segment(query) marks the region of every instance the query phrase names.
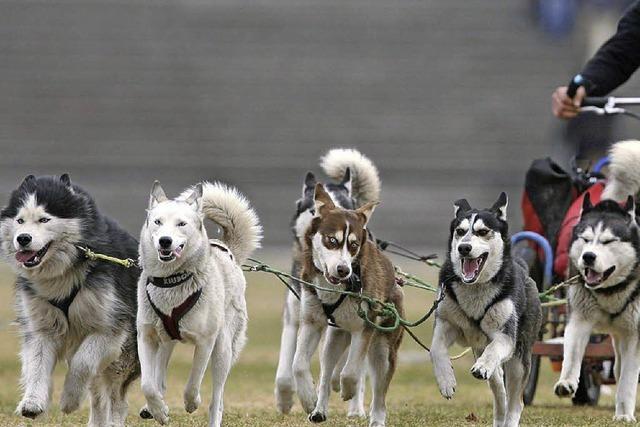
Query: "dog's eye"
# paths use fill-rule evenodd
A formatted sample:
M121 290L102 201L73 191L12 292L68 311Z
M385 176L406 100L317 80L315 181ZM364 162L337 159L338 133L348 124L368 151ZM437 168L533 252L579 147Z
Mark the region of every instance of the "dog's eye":
M179 227L183 227L187 225L187 223L183 221L180 222L176 225Z
M154 219L154 224L157 225L162 225L162 223L160 219L156 219L155 221Z
M50 220L50 218L42 217L44 218L40 218L39 221L41 223L48 223Z
M462 228L457 228L456 230L456 234L459 236L463 236L466 232L466 230Z
M350 246L355 249L358 248L359 245L357 241L352 241L354 242L351 242Z
M603 245L607 245L614 242L617 239L608 239L610 240L605 240L599 242Z
M19 224L23 224L24 223L24 219L20 218L15 221Z
M477 235L483 237L487 235L488 234L488 230L486 229L479 229L481 230L477 230L476 233Z
M589 243L593 240L592 239L588 237L583 237L585 236L581 237L584 241L584 242Z
M329 237L328 240L330 244L335 245L338 243L337 239L334 237Z

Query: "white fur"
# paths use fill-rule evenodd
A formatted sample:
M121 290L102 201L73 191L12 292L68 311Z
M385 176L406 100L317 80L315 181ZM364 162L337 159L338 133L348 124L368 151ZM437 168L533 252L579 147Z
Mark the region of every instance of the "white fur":
M352 195L356 200L359 207L369 202L380 200L381 184L378 171L376 167L370 159L355 149L336 148L331 150L321 158L320 165L326 174L333 179L340 180L344 177L346 169L350 167L352 188Z
M192 369L184 394L185 410L194 412L201 403L200 386L210 359L212 364L213 393L209 410L209 426L220 426L224 385L231 367L245 343L247 316L245 297L245 279L239 264L258 246L261 230L257 217L245 198L234 189L219 183L204 183L202 197L192 197L193 189L188 189L176 200L159 201L152 195L147 221L142 229L140 243L140 259L143 270L138 286L138 344L142 373L142 390L147 400L147 409L160 424L168 422L168 406L163 402L167 364L173 345L160 320L149 304L147 290L158 309L167 314L197 290L203 290L199 301L182 319L179 324L183 342L195 345ZM149 276L167 276L180 271L193 272L193 278L181 285L173 288L160 288L146 284ZM168 262L159 259L157 241L162 236L172 237L174 245L185 244L180 256ZM224 230L224 242L209 241L206 231L202 223L203 216L218 223ZM220 249L219 245L230 248L233 256L227 251Z
M627 140L616 143L612 146L609 154L611 162L609 166L609 174L607 183L602 195L602 199L610 199L618 201L623 201L630 195L637 195L640 190L640 141L636 140Z

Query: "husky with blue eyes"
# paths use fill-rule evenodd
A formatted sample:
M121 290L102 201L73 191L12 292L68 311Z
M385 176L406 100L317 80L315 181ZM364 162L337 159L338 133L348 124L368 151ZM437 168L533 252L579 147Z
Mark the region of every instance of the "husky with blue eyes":
M555 387L555 393L563 398L573 396L577 389L582 359L592 330L596 329L611 334L613 338L615 353L614 375L617 383L616 400L614 420L630 422L635 422L635 409L638 378L640 371L640 337L638 333L640 322L640 286L638 272L640 258L640 241L634 199L631 195L623 205L611 200L604 200L592 207L588 192L584 198L580 221L574 229L573 239L570 249L570 257L573 267L580 273L581 285L569 288L570 319L565 331L564 356L560 378Z
M176 341L191 344L195 347L191 373L184 392L184 404L187 412L194 412L201 403L200 386L211 358L213 393L209 409L209 426L220 426L222 418L224 386L230 369L243 347L246 339L247 315L245 296L245 279L240 266L259 245L263 233L257 216L245 197L236 190L220 183L202 183L188 189L177 199L169 200L157 181L152 188L147 217L140 236L140 263L143 270L138 283L138 309L137 324L142 390L148 404L139 414L144 418L153 418L161 424L168 422L168 408L163 399L167 366ZM222 240L209 240L204 224L205 218L214 222L223 230Z
M488 381L494 396L494 427L518 427L523 407L522 395L530 372L531 350L541 325L541 307L535 282L529 276L526 264L520 260L512 259L506 218L507 198L504 192L490 209L473 209L465 199L454 202L454 218L451 223L447 259L440 273L440 292L444 292L444 299L437 308L432 345L430 353L436 380L441 393L447 399L451 399L456 391L456 380L447 349L455 343L472 348L476 359L470 373L476 378Z

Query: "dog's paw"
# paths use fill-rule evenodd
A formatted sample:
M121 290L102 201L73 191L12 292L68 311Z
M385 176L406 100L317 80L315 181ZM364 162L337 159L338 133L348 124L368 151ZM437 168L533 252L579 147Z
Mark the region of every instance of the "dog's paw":
M308 416L309 421L316 423L320 423L326 421L327 418L325 413L315 410Z
M578 387L578 383L568 380L560 380L555 384L554 388L554 392L557 396L562 397L570 397L574 395Z
M79 408L82 401L82 394L76 390L63 390L63 392L60 401L60 409L64 414L68 414L75 411Z
M148 404L147 407L153 419L155 419L159 424L164 425L169 422L169 409L167 405L162 401L156 405Z
M456 389L457 384L454 376L450 375L445 378L439 379L437 381L441 395L448 400L454 396Z
M340 392L342 400L345 401L351 400L356 394L358 390L358 377L354 376L342 375L340 382Z
M24 417L32 419L36 418L40 415L45 412L46 408L46 403L42 402L38 399L31 397L24 397L21 401L16 409L16 413Z
M363 406L359 408L355 409L349 409L347 413L347 417L350 418L364 418L366 417L366 413Z
M139 414L140 418L145 419L152 419L153 417L150 412L147 406L145 405L139 412Z
M632 415L614 415L613 417L613 421L618 422L635 423L636 421L635 417Z
M276 381L275 395L277 408L283 414L288 414L291 410L294 403L294 396L295 390L294 383L292 378L277 378Z
M189 413L193 413L199 406L201 402L201 397L199 393L192 393L186 392L184 396L184 404L185 410Z
M470 371L473 376L478 379L483 380L488 380L492 375L495 368L479 360L472 366Z

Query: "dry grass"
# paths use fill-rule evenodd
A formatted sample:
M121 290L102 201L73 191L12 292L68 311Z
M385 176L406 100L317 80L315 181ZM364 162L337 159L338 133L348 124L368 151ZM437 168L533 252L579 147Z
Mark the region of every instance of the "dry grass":
M275 411L273 395L273 382L279 347L280 316L283 293L282 286L272 278L252 272L249 277L248 301L250 314L249 343L228 382L225 397L225 426L298 426L309 425L298 404L292 414L283 417ZM427 356L406 336L401 349L401 361L388 398L388 424L392 426L431 426L488 425L491 421L491 396L487 385L474 379L468 372L471 365L469 356L454 363L459 385L457 395L449 403L441 398L435 384ZM58 410L59 394L65 367L60 365L55 372L55 393L51 409L45 418L32 423L12 414L19 399L18 379L20 367L17 355L18 343L14 327L9 323L13 317L11 274L0 268L4 279L0 281L0 391L0 426L46 425L65 426L84 425L87 419L86 403L81 411L71 416L62 416ZM550 391L557 374L551 372L549 365L545 362L535 406L526 408L522 424L531 426L556 425L576 426L581 425L610 425L613 412L611 396L603 396L599 408L573 408L569 401L557 399ZM203 388L203 407L191 415L186 414L182 406L182 392L190 365L190 347L178 346L169 370L167 401L171 408L171 424L175 426L206 426L208 397L210 393L210 382L207 375ZM328 426L367 426L366 421L345 419L345 405L334 394ZM409 318L417 318L431 303L432 295L409 289L407 293ZM133 426L153 426L154 422L139 420L137 410L144 401L136 382L129 399L131 411L127 424ZM431 328L429 323L417 329L417 333L428 342ZM466 419L471 413L475 416L476 421Z

